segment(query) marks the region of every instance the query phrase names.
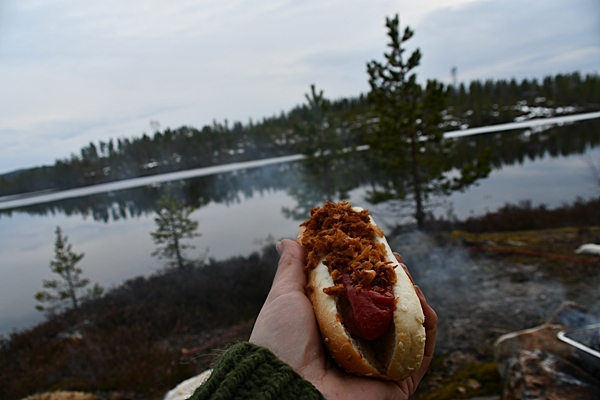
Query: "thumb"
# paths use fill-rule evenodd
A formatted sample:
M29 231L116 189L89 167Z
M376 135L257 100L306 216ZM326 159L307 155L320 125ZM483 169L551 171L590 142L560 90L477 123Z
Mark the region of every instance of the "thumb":
M303 292L307 282L306 274L304 270L305 260L304 250L302 246L291 240L285 239L275 245L280 256L277 271L272 285L271 292L298 290Z

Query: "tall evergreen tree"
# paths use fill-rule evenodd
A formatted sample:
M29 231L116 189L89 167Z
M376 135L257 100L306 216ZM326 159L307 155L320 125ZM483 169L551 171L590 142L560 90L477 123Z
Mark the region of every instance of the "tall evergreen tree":
M49 303L48 307L41 304L36 305L36 310L54 312L65 304L70 302L73 308L77 310L80 308L81 300L92 298L103 294L103 288L96 283L91 289L88 288L87 293L82 294L83 289L90 283L89 279L81 277L82 269L76 266L84 256L84 253L76 253L72 251L72 245L68 242L68 238L62 235L61 228L57 226L56 231L56 238L54 248L54 258L50 263L50 268L52 272L60 276L60 279L48 280L44 280L43 287L50 290L37 292L34 298L40 303Z
M373 192L371 198L374 202L391 199L405 199L412 197L415 208L414 216L419 227L423 227L425 215L425 203L430 193L437 192L447 193L463 187L490 172L485 162L485 157L463 166L460 177L450 178L447 174L452 168L447 159L452 147L452 141L443 141L443 132L438 127L442 121L442 111L447 107L444 86L435 80L428 81L424 90L418 82L413 70L420 64L421 54L418 48L406 59L405 54L405 43L413 37L414 33L408 26L400 35L399 18L397 14L394 18L386 18L386 25L390 41L388 44L389 52L384 54L386 62L371 61L367 65L371 90L367 98L372 102L377 118L377 123L372 135L367 139L373 150L376 158L389 178L380 189Z
M158 247L151 255L171 260L169 264L180 268L184 268L185 264L184 250L190 248L192 249L196 247L182 242L183 239L191 239L202 235L196 231L198 227L198 221L191 220L189 216L195 208L186 206L172 195L168 188L162 197L157 203L157 207L155 221L158 227L156 231L151 233L154 242Z

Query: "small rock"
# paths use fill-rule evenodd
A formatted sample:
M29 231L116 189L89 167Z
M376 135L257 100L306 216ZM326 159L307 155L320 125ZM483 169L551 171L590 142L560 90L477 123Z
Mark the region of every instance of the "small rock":
M473 390L479 390L482 386L482 384L478 381L474 379L469 379L468 383L467 385Z
M576 249L574 253L580 254L584 253L587 254L600 255L600 244L597 244L590 243L586 244L583 244Z
M196 389L206 382L210 376L212 372L210 369L203 372L198 375L188 379L178 384L175 388L171 390L165 395L164 400L186 400L193 394Z

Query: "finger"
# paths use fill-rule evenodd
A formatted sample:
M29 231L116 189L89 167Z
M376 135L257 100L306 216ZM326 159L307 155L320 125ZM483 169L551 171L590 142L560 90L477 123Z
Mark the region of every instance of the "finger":
M399 253L395 252L393 252L394 256L395 256L399 263L403 263L402 257Z
M405 264L401 263L401 267L403 268L411 282L414 286L414 280L408 269Z
M294 290L300 290L303 292L307 282L307 278L304 269L305 258L302 246L291 240L285 239L277 244L277 250L280 255L278 266L271 290L276 292Z
M413 285L414 285L414 280L411 275L408 269L405 264L403 264L402 260L402 256L398 253L395 252L393 253L399 263L406 273L410 280Z

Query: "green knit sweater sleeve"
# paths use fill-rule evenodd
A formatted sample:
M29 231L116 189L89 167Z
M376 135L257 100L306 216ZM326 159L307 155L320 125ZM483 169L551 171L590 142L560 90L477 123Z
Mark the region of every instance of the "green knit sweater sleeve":
M320 392L310 383L305 380L288 365L279 359L268 349L246 342L242 342L233 346L222 355L215 366L209 379L195 391L189 400L202 400L206 399L217 400L248 399L272 400L303 399L309 400L316 399L324 399Z

